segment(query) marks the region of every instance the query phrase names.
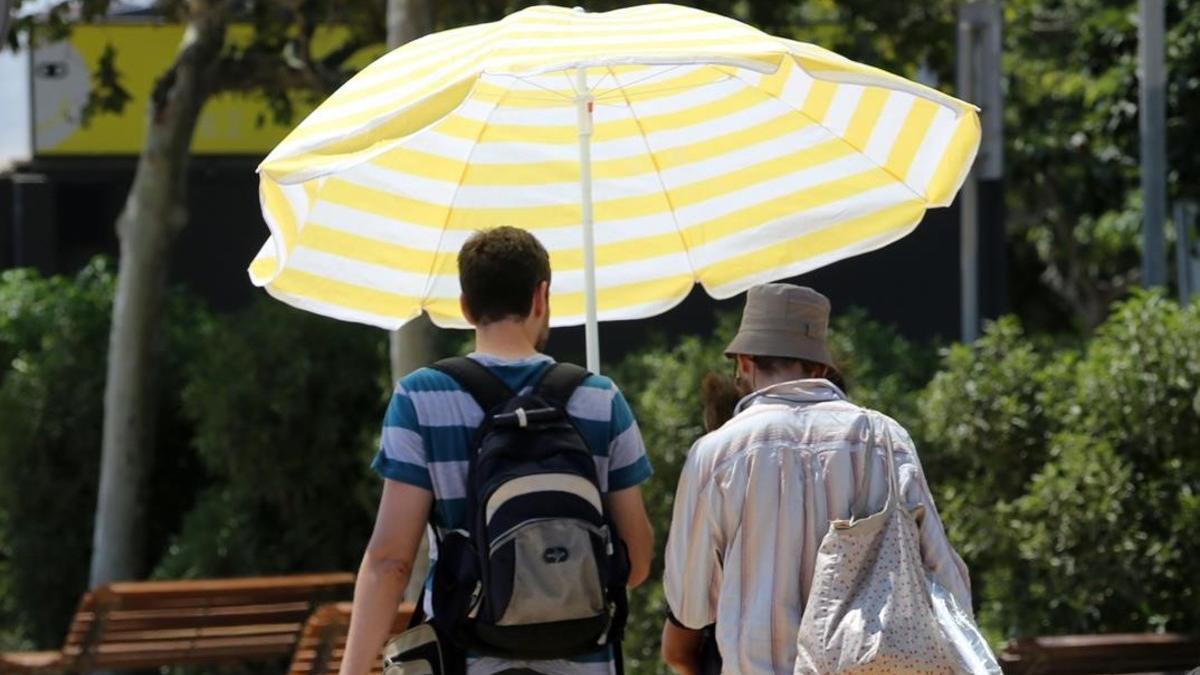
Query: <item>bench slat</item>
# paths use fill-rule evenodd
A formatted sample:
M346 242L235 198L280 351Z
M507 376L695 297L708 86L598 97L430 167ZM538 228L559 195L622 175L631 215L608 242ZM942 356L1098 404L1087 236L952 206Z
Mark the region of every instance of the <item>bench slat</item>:
M247 595L268 594L281 592L310 593L337 586L353 586L355 575L348 573L332 573L329 574L299 575L230 579L127 582L115 582L104 587L99 591L125 598L149 598L206 597L231 593Z
M1186 670L1200 665L1200 637L1178 634L1104 634L1098 635L1048 636L1016 639L1010 642L999 657L1006 673L1025 675L1045 673L1057 675L1092 675L1096 673L1134 673L1150 671Z
M302 623L308 615L310 606L308 602L248 605L198 609L194 608L126 611L111 611L105 620L105 630L109 633L146 629L232 626L249 624ZM68 634L68 642L87 633L94 619L94 614L89 614L74 624Z
M1109 634L1046 636L1018 639L1017 644L1034 644L1046 647L1083 646L1090 647L1113 646L1180 644L1196 644L1200 642L1200 638L1184 634L1174 633L1113 633Z
M291 589L284 589L274 592L263 592L245 595L234 593L206 596L183 596L131 597L121 598L117 607L123 610L165 610L212 609L243 606L254 604L278 604L305 601L325 602L352 594L354 588L349 585L344 587L330 587L307 592L297 592Z
M226 637L238 637L262 635L290 635L295 637L303 625L298 622L293 623L261 624L238 626L231 626L173 629L150 629L135 631L108 632L105 637L105 644L116 644L180 639L202 639Z
M0 653L0 670L7 672L13 671L17 672L43 670L56 666L63 662L62 653L58 651L31 651L27 652L14 652Z
M256 604L264 604L310 600L326 601L349 596L353 590L353 575L348 573L217 580L198 580L143 582L121 582L108 585L93 591L95 607L129 610L204 608Z
M136 670L156 668L166 663L174 665L240 663L250 660L260 661L285 657L289 651L286 645L274 644L234 644L219 647L215 646L203 651L181 652L174 649L103 655L92 662L92 669Z
M207 653L216 654L243 647L247 649L272 651L273 653L290 654L295 641L293 636L285 635L267 635L263 636L224 637L195 640L174 639L149 642L109 644L101 644L96 652L97 664L109 657L137 655L158 652L176 653L181 656L187 654Z

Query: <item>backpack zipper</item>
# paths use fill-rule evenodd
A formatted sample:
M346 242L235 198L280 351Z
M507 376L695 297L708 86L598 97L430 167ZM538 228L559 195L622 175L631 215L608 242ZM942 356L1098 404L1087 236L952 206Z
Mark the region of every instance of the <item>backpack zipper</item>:
M527 520L507 530L494 539L489 549L489 557L495 553L497 549L513 540L521 529L534 524L552 521L569 521L582 526L606 541L609 555L612 555L613 548L607 525L601 526L596 526L584 520L576 518L548 517Z

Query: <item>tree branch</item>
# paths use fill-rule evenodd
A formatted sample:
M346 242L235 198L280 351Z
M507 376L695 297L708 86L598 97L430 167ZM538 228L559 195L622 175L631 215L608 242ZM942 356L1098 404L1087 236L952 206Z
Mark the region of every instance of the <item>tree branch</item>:
M258 91L309 89L323 89L322 83L307 69L289 66L281 54L273 54L260 51L227 52L217 64L217 86L220 92L242 92L246 93Z
M340 46L322 58L319 62L319 67L324 70L330 71L335 69L340 73L347 60L359 51L371 45L371 42L360 37L353 37L348 39Z
M355 70L344 68L346 62L357 52L371 45L371 41L362 35L351 35L341 44L318 60L312 56L312 37L313 25L301 16L297 18L298 31L294 39L282 46L257 43L244 48L227 50L218 64L217 86L224 92L261 92L269 98L303 90L322 95L330 94L347 81Z

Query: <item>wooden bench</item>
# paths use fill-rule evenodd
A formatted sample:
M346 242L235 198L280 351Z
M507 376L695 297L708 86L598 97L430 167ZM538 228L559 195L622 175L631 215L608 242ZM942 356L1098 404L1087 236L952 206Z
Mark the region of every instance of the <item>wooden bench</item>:
M58 651L0 653L0 675L23 673L84 673L96 670L134 670L173 665L260 661L289 656L294 651L303 625L316 606L352 597L354 576L348 572L274 577L210 580L123 582L106 585L83 595L62 648Z
M1103 634L1022 638L1009 642L999 656L1004 673L1011 675L1051 674L1056 675L1103 675L1123 673L1184 673L1200 667L1200 636L1173 634Z
M327 675L337 673L344 653L351 614L351 603L343 602L323 606L314 611L305 625L287 675ZM391 634L395 635L407 629L413 610L413 604L403 604L393 623ZM382 674L382 656L374 662L372 673L378 675Z

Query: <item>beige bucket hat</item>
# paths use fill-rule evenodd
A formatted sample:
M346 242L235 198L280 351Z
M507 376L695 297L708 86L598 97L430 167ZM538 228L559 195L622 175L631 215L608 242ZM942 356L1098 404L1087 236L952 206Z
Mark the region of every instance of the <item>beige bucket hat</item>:
M836 368L827 346L827 336L831 305L827 297L810 288L781 283L770 283L749 288L739 330L724 352L728 358L737 355L777 357L803 359Z

